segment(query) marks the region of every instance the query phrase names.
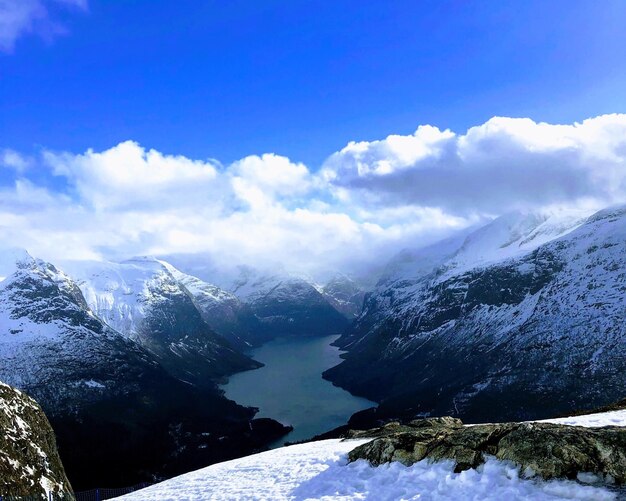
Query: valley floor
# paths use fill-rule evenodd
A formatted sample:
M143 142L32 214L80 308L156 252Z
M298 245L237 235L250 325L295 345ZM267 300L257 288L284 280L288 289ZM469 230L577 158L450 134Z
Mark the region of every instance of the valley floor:
M332 439L286 447L210 466L172 479L118 499L128 501L270 500L353 500L370 499L378 501L391 500L439 500L546 501L567 500L592 501L617 500L624 494L600 485L587 485L567 480L546 481L521 479L517 468L512 464L491 459L477 469L454 474L452 462L429 463L425 460L408 467L395 463L374 467L361 460L347 464L346 453L368 440L341 441ZM551 422L591 427L606 426L626 426L626 410L547 420Z

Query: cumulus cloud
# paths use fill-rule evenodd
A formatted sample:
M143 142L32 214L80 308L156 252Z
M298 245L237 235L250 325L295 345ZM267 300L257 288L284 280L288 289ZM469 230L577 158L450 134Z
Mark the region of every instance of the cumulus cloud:
M0 0L0 51L7 52L12 52L16 42L21 36L34 33L47 37L65 33L64 27L53 19L50 14L50 6L58 5L77 8L84 10L87 6L87 0Z
M252 155L233 163L229 168L229 175L234 191L239 198L247 203L252 207L259 207L271 205L277 198L286 203L293 198L306 195L313 188L314 180L306 166L300 163L295 165L286 157L273 154L265 154L261 156Z
M524 119L494 118L461 134L421 125L414 134L369 142L352 142L334 154L316 171L277 154L252 155L225 166L213 160L196 160L149 150L129 140L102 152L44 152L38 157L25 157L11 150L0 152L0 160L14 175L14 184L0 190L0 232L4 241L23 246L46 259L87 258L121 258L139 254L210 253L216 261L267 265L280 262L288 268L305 271L370 262L380 263L403 247L424 245L480 221L518 208L537 209L556 206L597 208L626 200L626 115L606 115L570 125L551 125ZM33 171L47 172L47 176L30 176Z
M390 136L385 140L366 143L352 143L329 158L323 170L323 175L343 195L350 193L352 201L387 206L397 204L436 207L453 214L465 214L469 211L497 214L509 210L530 208L543 205L581 203L589 198L602 203L621 202L626 194L626 115L606 115L570 125L553 125L530 120L497 117L460 135L430 127L419 127L413 136Z
M165 155L155 150L146 150L133 141L127 141L102 152L95 152L89 149L86 153L77 155L65 153L44 152L44 160L46 165L52 168L54 174L66 178L77 199L99 211L141 208L145 206L190 205L210 204L212 200L211 194L219 183L216 165L211 162L192 160L182 156Z

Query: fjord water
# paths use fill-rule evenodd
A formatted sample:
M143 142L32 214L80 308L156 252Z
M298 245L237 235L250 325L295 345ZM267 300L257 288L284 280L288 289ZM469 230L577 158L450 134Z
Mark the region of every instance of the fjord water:
M260 408L256 417L269 417L293 426L294 430L272 445L281 446L286 441L295 441L307 439L346 423L352 413L377 405L367 399L356 397L322 378L322 372L340 362L339 349L330 345L338 336L329 336L321 338L297 337L277 339L249 352L250 356L266 365L259 369L235 374L223 388L226 393L226 397L240 404Z

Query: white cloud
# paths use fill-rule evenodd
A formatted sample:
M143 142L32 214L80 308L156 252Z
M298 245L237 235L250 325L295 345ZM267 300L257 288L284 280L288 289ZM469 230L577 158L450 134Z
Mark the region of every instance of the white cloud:
M350 145L329 158L323 170L325 176L345 198L348 192L353 203L359 201L386 206L397 204L439 208L452 214L467 214L472 211L495 214L510 210L559 203L580 203L591 198L603 204L623 201L626 197L626 115L606 115L570 125L554 125L534 122L530 119L494 118L484 124L470 129L463 136L429 127L425 139L423 126L413 135L401 139L392 135L385 140Z
M233 176L239 178L272 194L286 196L306 193L310 189L312 181L310 173L307 167L301 163L295 164L285 157L273 154L265 154L261 156L249 156L234 163L229 170Z
M0 234L3 240L27 247L35 254L48 259L106 256L116 258L140 254L162 254L186 252L210 252L218 262L235 261L256 264L278 263L303 270L382 260L405 246L426 244L478 221L517 208L540 208L550 206L579 206L588 209L626 200L626 115L608 115L571 125L539 124L527 119L495 118L460 135L424 125L410 136L390 136L382 141L352 143L330 157L318 173L277 154L252 155L229 165L164 154L128 141L102 152L88 151L81 154L44 152L36 163L8 149L0 159L15 176L14 185L0 191ZM47 170L47 186L30 174Z
M0 51L12 52L18 38L25 35L35 33L48 37L66 32L62 25L52 19L49 12L49 6L56 4L83 9L87 9L87 0L0 0Z
M327 179L334 179L346 172L354 171L360 176L383 176L415 165L420 161L441 156L442 150L450 139L454 138L454 133L448 130L442 132L436 127L425 125L419 127L414 134L409 136L391 135L384 140L368 142L351 142L344 148L330 157L326 163L325 175Z
M161 207L189 205L210 205L213 201L212 192L217 190L221 181L218 177L215 164L186 158L182 156L165 155L154 150L147 151L135 142L127 141L100 153L89 150L83 154L77 155L66 153L59 154L50 152L43 153L46 163L53 168L54 174L65 177L73 188L79 200L99 211L126 209L131 210L146 206Z
M261 156L252 155L235 162L229 167L228 172L234 192L238 198L247 203L252 208L258 208L273 204L278 199L286 202L290 199L305 195L313 188L314 179L305 165L292 163L288 158L273 154L265 154Z
M0 150L0 166L6 167L15 171L19 174L23 174L30 166L32 162L30 159L11 149Z

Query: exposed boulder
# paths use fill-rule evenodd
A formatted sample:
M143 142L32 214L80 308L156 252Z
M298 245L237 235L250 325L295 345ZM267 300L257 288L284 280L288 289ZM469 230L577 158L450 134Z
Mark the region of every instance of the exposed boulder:
M349 453L349 460L366 459L373 465L397 461L407 465L426 459L434 461L443 460L455 460L457 472L477 467L484 462L486 456L493 456L498 459L512 461L520 466L523 475L528 477L538 475L544 479L561 478L577 479L579 475L592 474L609 482L626 484L626 427L587 428L548 423L506 423L465 426L457 419L449 418L415 420L406 425L395 422L370 431L351 432L347 435L352 438L376 437L371 441L358 447Z
M35 401L21 392L3 383L0 383L0 498L6 497L29 496L29 499L48 499L50 495L64 495L64 499L73 499L72 490L59 457L54 433L43 411Z

